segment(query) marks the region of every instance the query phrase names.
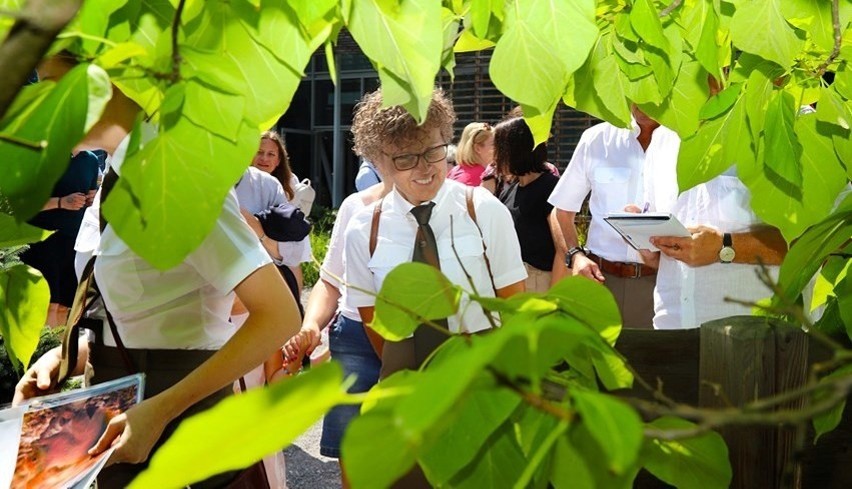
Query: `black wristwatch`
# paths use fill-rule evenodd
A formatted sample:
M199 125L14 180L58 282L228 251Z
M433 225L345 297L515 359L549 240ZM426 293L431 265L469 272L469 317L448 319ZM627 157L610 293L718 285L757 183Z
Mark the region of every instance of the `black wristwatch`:
M718 256L721 263L730 263L734 260L735 256L735 251L732 246L732 238L730 233L723 233L723 246L719 252Z
M580 246L575 246L568 250L565 255L565 263L568 269L572 269L572 263L574 255L581 253L584 255L589 255L586 249Z

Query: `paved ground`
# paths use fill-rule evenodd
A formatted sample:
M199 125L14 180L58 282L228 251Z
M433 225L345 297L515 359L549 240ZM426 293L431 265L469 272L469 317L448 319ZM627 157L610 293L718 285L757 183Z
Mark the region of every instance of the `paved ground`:
M341 487L339 466L337 460L324 457L319 454L319 443L322 423L321 420L296 440L296 442L285 450L287 474L287 481L289 489L337 489Z

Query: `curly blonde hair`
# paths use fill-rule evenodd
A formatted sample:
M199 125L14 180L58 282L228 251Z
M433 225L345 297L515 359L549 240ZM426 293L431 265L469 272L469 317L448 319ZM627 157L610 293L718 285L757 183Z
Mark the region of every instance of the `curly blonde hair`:
M383 147L388 144L403 147L415 141L433 129L438 128L445 141L450 141L453 133L453 127L456 117L452 103L440 87L434 90L425 121L419 127L413 117L401 106L382 107L381 87L378 90L365 94L356 106L351 128L354 139L353 149L356 154L374 162L382 153Z

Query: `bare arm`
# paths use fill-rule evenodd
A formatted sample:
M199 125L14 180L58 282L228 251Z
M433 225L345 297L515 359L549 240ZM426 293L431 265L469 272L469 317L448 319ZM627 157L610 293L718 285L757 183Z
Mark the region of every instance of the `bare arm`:
M295 302L274 265L268 264L253 272L236 287L235 291L250 313L248 319L224 345L210 358L173 386L159 394L135 406L123 414L112 419L105 432L90 453L95 454L104 451L117 437L116 450L112 455L109 463L125 462L138 463L147 459L151 449L168 423L192 405L234 381L246 372L268 359L298 329L299 315Z
M567 211L560 209L556 209L556 218L564 239L565 252L579 244L575 222L576 212ZM605 279L597 264L589 258L584 253L580 252L573 255L571 266L571 271L574 276L581 275L591 279L602 283Z
M335 314L341 294L337 288L325 280L320 278L311 290L301 329L297 335L288 340L284 347L285 360L291 365L298 369L302 355L311 354L319 344L321 330L327 326Z
M548 221L555 250L554 258L551 273L551 286L555 285L558 281L570 274L570 272L565 264L565 255L568 249L557 216L557 210L555 207L548 216Z
M513 284L508 285L508 286L496 289L496 296L500 298L506 298L510 297L514 295L525 291L525 281L520 281Z
M689 227L692 236L683 238L675 237L652 237L651 242L665 254L670 257L683 262L693 267L703 266L719 262L719 252L723 246L723 232L708 226ZM752 229L747 232L732 234L732 246L735 251L734 263L750 264L779 265L787 253L787 244L777 227L761 226Z

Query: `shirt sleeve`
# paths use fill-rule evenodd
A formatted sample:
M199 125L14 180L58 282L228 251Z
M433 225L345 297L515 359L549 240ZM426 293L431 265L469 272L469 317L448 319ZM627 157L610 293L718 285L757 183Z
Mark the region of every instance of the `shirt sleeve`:
M520 244L514 231L507 234L506 230L514 230L514 224L509 210L485 188L477 187L474 192L477 217L477 222L482 232L483 239L487 247L486 252L489 260L495 287L499 289L527 279L527 274L521 256Z
M257 269L271 262L269 256L245 221L241 217L235 194L231 192L226 198L222 211L213 229L198 248L187 257L187 263L191 266L210 284L223 294L230 293L236 286Z
M377 292L373 275L369 267L370 256L369 247L369 237L373 207L381 202L377 202L360 210L346 227L344 234L344 280L349 285L344 296L348 307L355 309L375 305L375 296Z
M588 177L588 168L590 161L590 148L592 133L588 130L583 134L567 167L547 201L556 208L570 212L578 212L591 189L591 183Z

